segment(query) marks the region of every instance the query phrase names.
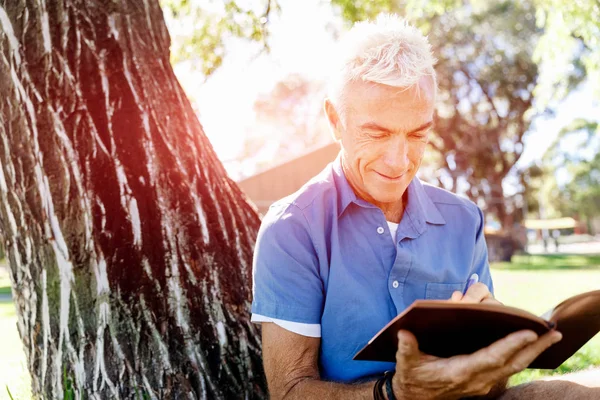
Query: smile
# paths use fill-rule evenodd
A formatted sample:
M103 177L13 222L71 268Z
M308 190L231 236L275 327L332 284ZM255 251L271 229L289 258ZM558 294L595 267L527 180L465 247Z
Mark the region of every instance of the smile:
M385 175L376 171L374 171L375 173L384 179L390 181L398 181L406 174L402 174L395 177L390 177L392 176Z

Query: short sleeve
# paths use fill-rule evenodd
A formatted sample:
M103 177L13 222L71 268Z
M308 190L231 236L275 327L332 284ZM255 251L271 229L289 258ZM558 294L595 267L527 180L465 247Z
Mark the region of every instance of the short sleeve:
M252 312L267 317L294 322L313 324L320 324L324 298L322 281L319 272L317 252L312 240L308 224L301 210L293 204L273 205L263 219L255 247L253 263L253 295Z
M294 322L278 319L263 316L259 314L253 313L251 317L251 322L257 323L270 322L274 323L287 330L304 336L310 337L321 338L321 324L311 324Z
M477 273L479 276L479 281L487 285L492 295L494 292L493 284L490 269L487 246L484 233L484 217L481 209L477 208L479 216L479 223L477 229L472 268L472 273Z

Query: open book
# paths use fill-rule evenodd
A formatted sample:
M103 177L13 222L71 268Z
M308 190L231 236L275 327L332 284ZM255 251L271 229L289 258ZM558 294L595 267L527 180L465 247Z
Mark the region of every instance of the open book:
M449 357L461 354L469 354L487 346L513 332L525 329L530 329L541 335L553 329L560 331L563 336L562 340L549 348L530 364L529 368L555 369L600 331L600 290L580 294L567 299L541 317L517 308L494 304L470 304L436 300L418 300L395 318L380 331L354 356L354 360L394 361L397 348L397 332L401 329L408 330L416 336L420 351L438 357Z

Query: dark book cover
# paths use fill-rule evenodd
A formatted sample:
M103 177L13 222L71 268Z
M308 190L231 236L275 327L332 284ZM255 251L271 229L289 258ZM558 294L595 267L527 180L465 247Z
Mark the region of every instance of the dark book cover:
M407 330L414 334L419 344L419 349L424 353L439 357L449 357L462 354L470 354L489 345L513 332L529 328L540 335L557 328L563 335L563 339L548 349L530 364L529 368L553 369L558 367L596 334L600 331L600 290L581 294L568 299L557 306L550 315L549 321L521 309L495 304L472 304L433 300L418 300L390 322L379 332L354 356L355 360L389 361L394 362L397 348L397 332L401 329Z

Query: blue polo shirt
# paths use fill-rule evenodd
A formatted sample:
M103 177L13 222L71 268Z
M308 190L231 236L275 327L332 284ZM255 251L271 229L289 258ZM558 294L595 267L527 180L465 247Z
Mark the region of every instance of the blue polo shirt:
M357 197L347 181L341 167L340 156L294 194L274 203L262 220L254 253L252 313L271 318L305 324L321 324L321 342L319 364L321 379L342 382L350 382L396 368L394 363L351 360L355 353L364 346L373 335L417 299L448 299L455 290L463 290L470 275L474 273L492 290L482 212L474 203L442 189L425 184L414 178L407 190L407 204L395 238L391 238L389 228L383 213L379 208Z

